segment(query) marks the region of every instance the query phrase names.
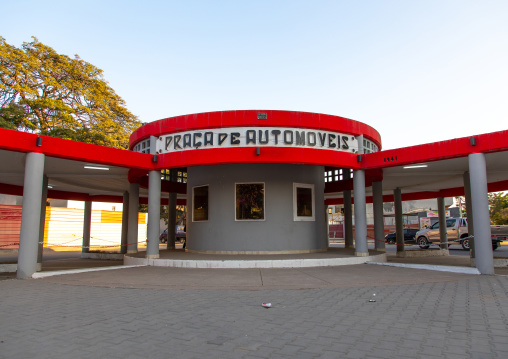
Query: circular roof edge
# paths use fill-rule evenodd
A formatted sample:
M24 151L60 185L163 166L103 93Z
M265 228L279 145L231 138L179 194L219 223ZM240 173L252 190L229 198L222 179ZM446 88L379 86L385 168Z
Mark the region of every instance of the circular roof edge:
M235 127L289 127L341 132L356 136L362 135L376 144L381 150L381 137L377 130L365 123L339 116L309 112L274 110L230 110L189 114L166 118L148 123L134 131L130 137L129 146L130 150L138 143L152 136L158 137L162 135L192 130Z

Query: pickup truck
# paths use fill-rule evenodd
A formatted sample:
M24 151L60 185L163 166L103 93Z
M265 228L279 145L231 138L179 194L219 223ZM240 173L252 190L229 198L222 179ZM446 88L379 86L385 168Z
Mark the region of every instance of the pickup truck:
M462 246L464 250L470 250L469 239L468 226L466 218L448 218L446 221L447 234L448 242L459 242ZM421 230L416 233L416 241L420 248L425 249L429 248L429 245L435 242L439 243L440 241L439 222L436 222L429 228ZM508 240L508 226L506 225L498 226L500 225L491 225L492 245L493 250L497 249L501 242Z

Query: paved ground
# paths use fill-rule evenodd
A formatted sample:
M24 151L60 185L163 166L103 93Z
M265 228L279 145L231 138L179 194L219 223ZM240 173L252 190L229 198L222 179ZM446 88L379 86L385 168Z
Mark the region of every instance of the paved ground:
M508 277L459 274L362 264L353 266L295 269L277 269L211 270L144 267L65 275L33 280L0 280L0 358L344 358L508 358ZM68 262L55 260L53 265L65 267ZM269 301L273 306L267 310L260 305Z

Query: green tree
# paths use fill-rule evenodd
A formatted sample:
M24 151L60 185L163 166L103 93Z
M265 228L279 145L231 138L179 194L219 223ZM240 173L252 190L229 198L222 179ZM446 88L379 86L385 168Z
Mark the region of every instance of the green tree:
M129 136L141 123L125 107L125 103L108 84L104 79L102 70L83 60L77 55L73 58L59 54L52 48L41 43L34 37L32 42L25 42L20 49L8 44L4 38L0 37L0 127L35 133L79 141L127 149Z
M490 214L491 224L498 225L504 225L508 224L508 194L500 192L495 193L488 193L489 203L489 210Z

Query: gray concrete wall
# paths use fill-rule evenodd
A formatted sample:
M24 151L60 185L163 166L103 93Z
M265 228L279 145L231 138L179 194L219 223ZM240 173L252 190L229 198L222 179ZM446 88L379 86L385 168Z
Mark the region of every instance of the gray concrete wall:
M227 251L250 252L285 251L307 251L324 250L328 247L326 228L324 202L324 168L319 166L261 164L205 166L188 168L188 195L187 246L188 250L205 251ZM265 182L265 220L253 221L235 221L235 186L236 182ZM315 185L315 221L293 221L293 182ZM209 220L205 222L192 222L192 187L209 185Z

